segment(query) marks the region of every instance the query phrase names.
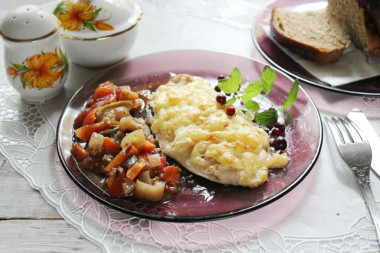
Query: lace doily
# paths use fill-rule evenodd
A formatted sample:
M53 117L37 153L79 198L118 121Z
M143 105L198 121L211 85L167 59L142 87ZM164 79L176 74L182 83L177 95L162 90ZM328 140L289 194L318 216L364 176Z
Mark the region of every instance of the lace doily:
M44 113L44 106L30 105L23 102L18 94L10 85L6 77L3 62L0 62L0 150L18 172L27 179L32 187L38 190L47 202L56 208L65 220L78 229L86 238L100 246L104 252L284 252L338 252L345 251L378 252L377 240L373 225L365 211L364 203L362 215L350 223L348 228L343 233L321 236L295 236L291 228L287 230L276 228L276 224L281 224L302 202L307 196L308 189L313 183L314 177L312 172L292 193L285 196L285 200L278 204L274 203L264 209L237 217L224 220L198 223L166 223L141 219L124 214L109 208L91 198L74 184L64 170L58 158L55 143L56 119L48 118ZM150 7L160 8L164 1L150 1ZM295 204L286 207L289 198L296 198ZM63 107L60 102L56 111L61 111ZM165 1L165 5L171 3L175 5L176 1ZM3 42L0 38L0 48L3 48ZM186 8L191 8L190 0ZM3 59L3 52L0 52L0 58ZM185 13L192 9L186 9Z

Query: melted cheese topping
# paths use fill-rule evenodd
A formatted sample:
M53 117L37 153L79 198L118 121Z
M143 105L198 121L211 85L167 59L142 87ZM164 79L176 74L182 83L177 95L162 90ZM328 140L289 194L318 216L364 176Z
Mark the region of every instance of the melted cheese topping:
M270 149L270 139L268 134L241 111L237 109L234 116L228 116L225 111L227 107L216 102L217 93L204 79L187 75L177 75L166 84L159 87L153 95L153 99L149 102L154 112L154 116L151 120L151 129L159 142L165 154L173 158L193 173L219 183L245 186L253 188L265 182L268 178L268 168L282 168L288 164L289 160L286 154L272 153Z

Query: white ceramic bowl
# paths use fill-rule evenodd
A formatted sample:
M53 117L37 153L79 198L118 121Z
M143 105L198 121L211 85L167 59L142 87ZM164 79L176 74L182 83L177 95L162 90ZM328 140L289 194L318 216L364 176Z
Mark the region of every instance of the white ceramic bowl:
M90 67L101 67L110 65L118 62L124 59L134 43L137 35L137 25L142 16L142 10L139 4L134 0L72 0L68 1L63 1L55 8L54 13L58 18L60 22L60 33L61 39L69 60L79 65Z

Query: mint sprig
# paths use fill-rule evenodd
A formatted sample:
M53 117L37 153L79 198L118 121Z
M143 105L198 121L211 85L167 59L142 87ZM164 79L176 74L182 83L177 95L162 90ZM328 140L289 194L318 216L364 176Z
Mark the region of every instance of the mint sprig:
M243 80L241 72L238 68L234 68L227 79L219 80L218 85L221 91L232 96L225 103L232 106L238 99L244 103L244 109L250 111L258 111L255 117L255 121L259 124L268 126L276 123L278 119L278 110L282 110L286 118L286 122L289 123L291 119L289 112L286 110L295 102L298 93L299 81L296 79L293 83L286 101L282 101L282 106L278 106L273 104L271 109L264 110L259 112L261 108L260 103L252 99L258 97L262 92L266 96L269 94L277 77L275 71L269 66L265 66L261 74L261 79L250 83L242 90L242 84Z

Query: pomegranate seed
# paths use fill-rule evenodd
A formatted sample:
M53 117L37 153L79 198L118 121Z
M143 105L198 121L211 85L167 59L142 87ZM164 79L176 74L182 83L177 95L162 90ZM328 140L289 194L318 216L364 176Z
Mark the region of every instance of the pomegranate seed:
M280 129L281 131L285 131L285 124L277 122L277 123L274 124L274 127Z
M225 104L226 102L226 96L222 95L218 95L216 98L216 101L221 104Z
M272 147L277 150L285 150L287 147L287 142L285 138L281 136L280 136L276 138L275 138L272 143Z
M226 111L227 115L232 116L235 114L235 108L233 107L227 107Z
M214 88L215 91L220 92L221 90L217 84Z
M270 131L270 134L277 136L284 136L284 131L279 128L275 127Z

